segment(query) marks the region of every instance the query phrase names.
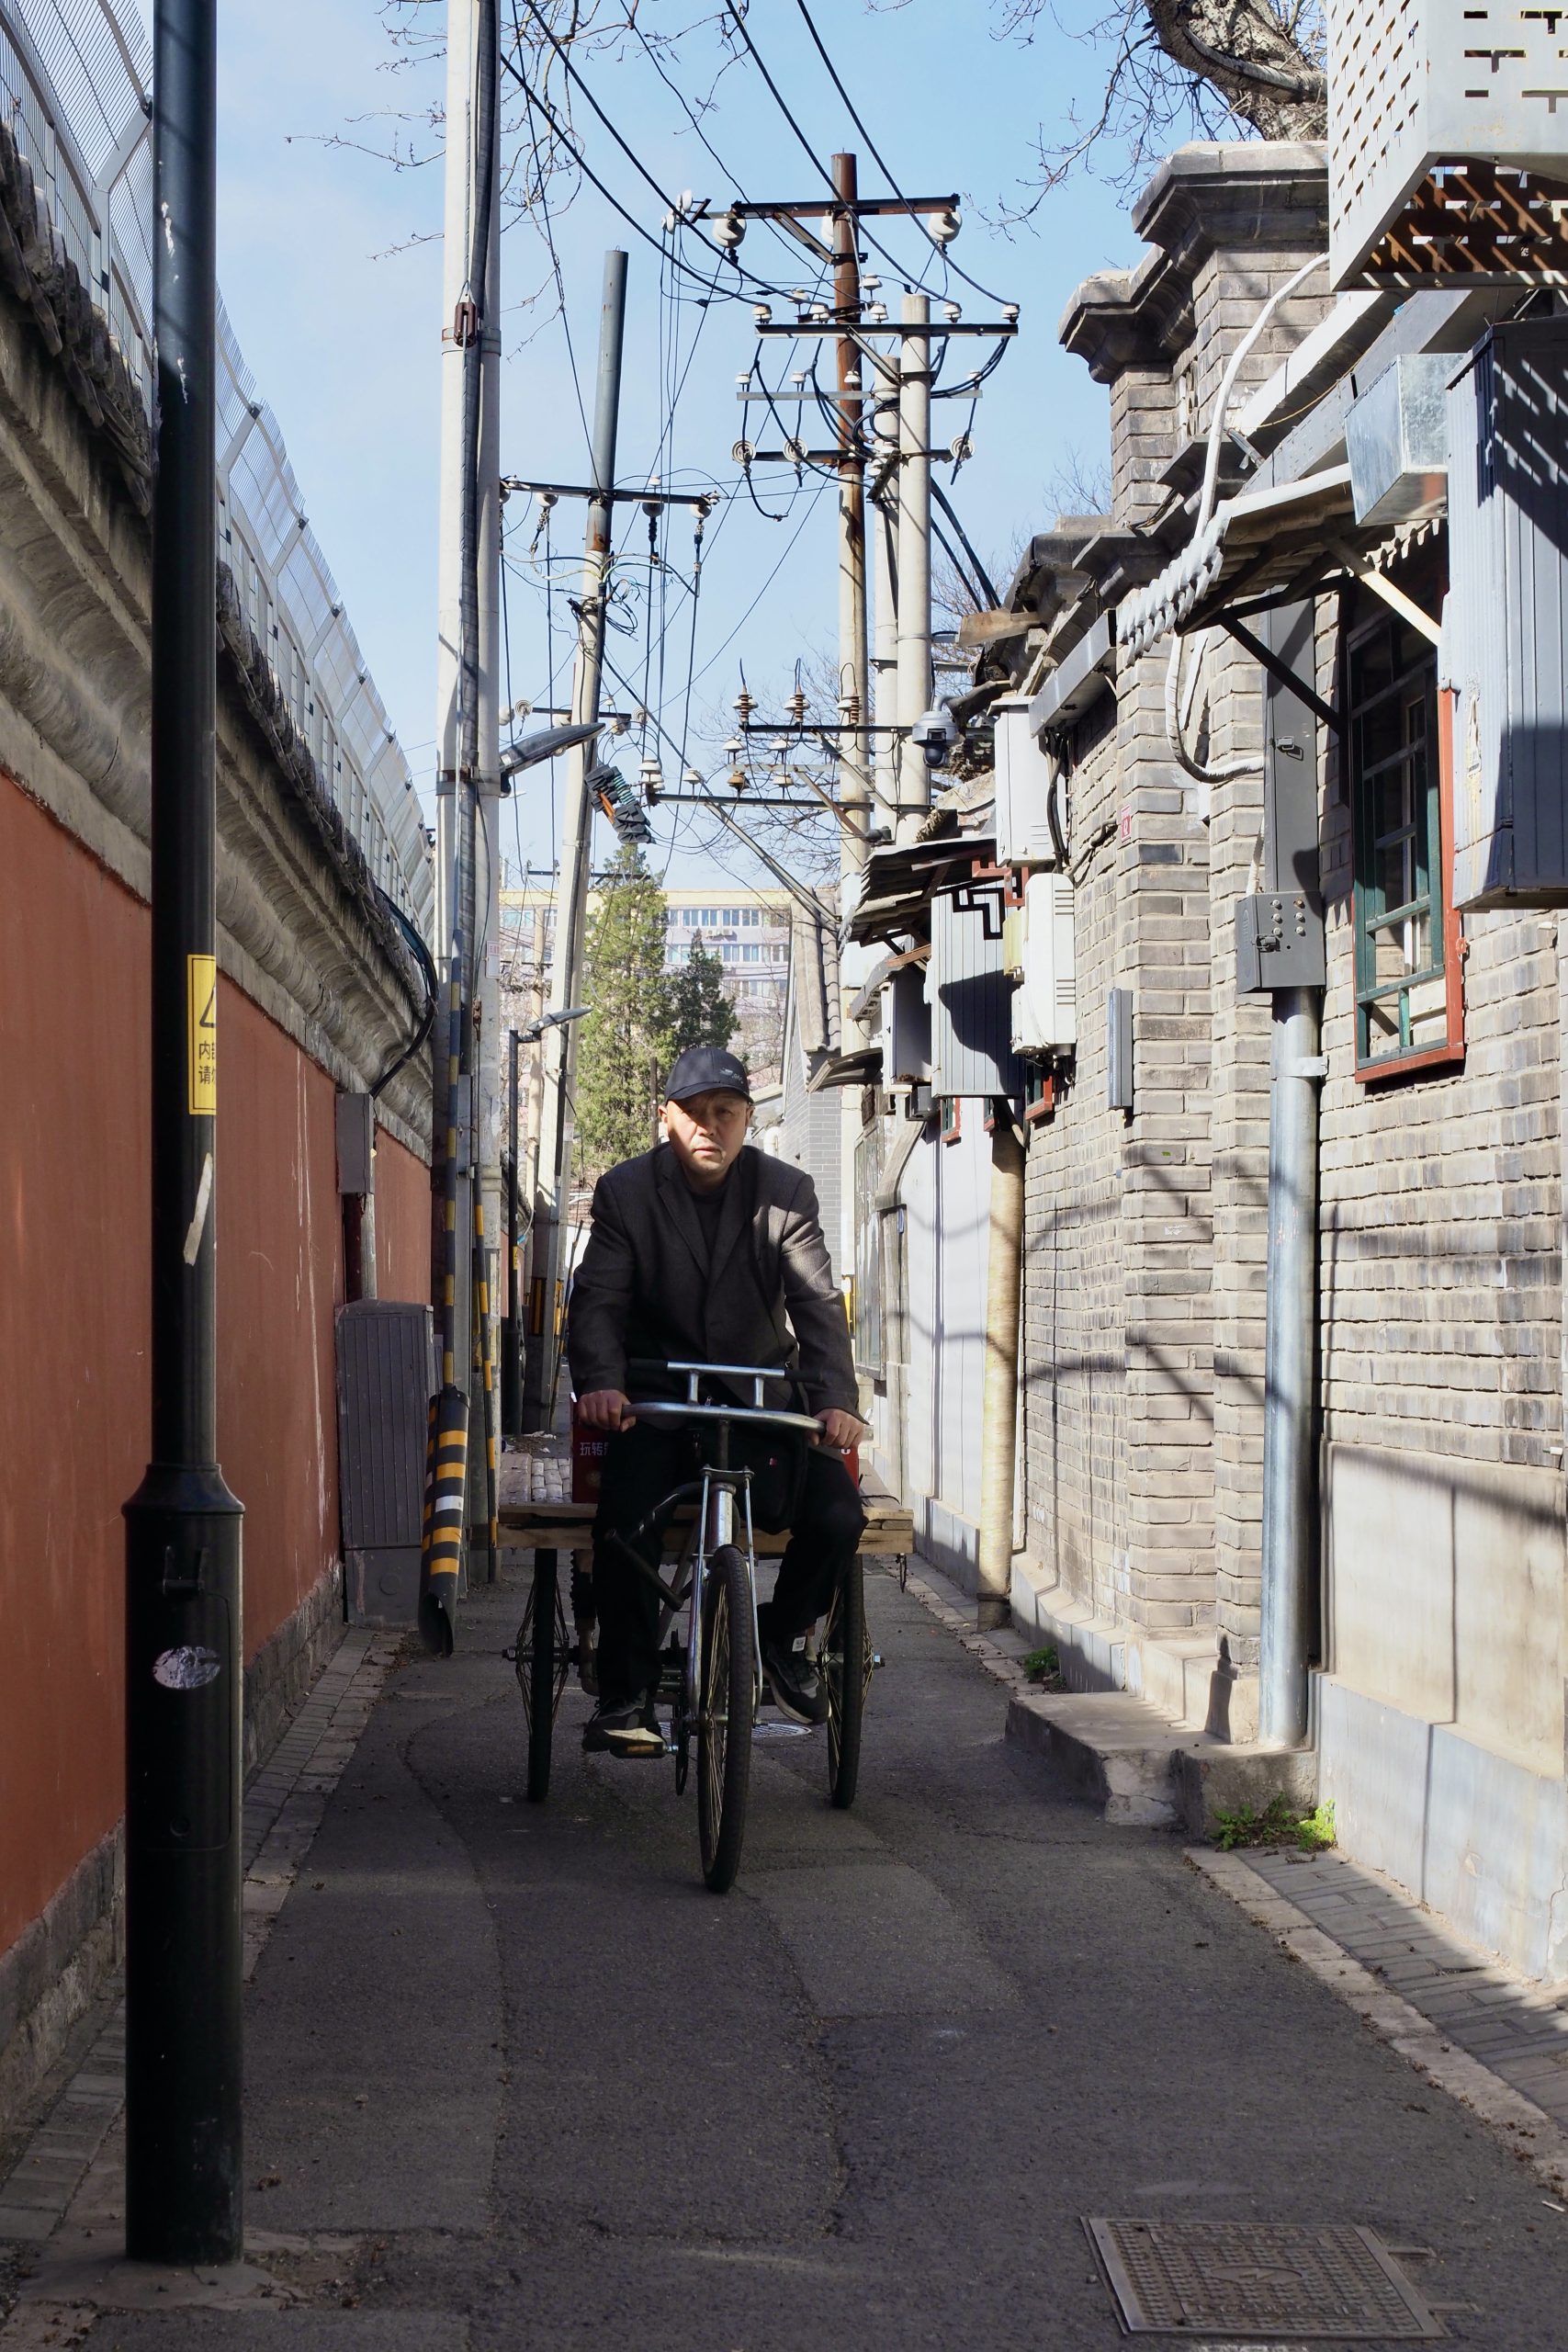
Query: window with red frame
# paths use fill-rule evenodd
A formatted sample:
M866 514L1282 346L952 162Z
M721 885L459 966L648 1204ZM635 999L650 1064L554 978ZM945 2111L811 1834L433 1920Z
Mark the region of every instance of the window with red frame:
M1443 735L1434 645L1397 616L1385 610L1354 627L1348 644L1347 676L1352 823L1357 1077L1365 1081L1453 1063L1464 1054L1460 930L1451 903L1451 762Z

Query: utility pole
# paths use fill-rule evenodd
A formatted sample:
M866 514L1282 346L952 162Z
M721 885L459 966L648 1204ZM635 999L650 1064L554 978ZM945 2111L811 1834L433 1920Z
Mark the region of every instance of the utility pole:
M930 770L911 731L932 701L931 585L931 381L930 337L918 333L904 335L900 375L897 515L897 718L906 731L900 741L896 835L900 843L912 840L930 808ZM901 318L906 330L927 327L930 316L930 299L922 293L905 293Z
M159 0L153 14L153 316L157 372L152 519L152 1459L127 1517L127 2077L126 2251L132 2259L178 2265L233 2263L243 2253L241 1942L241 1510L217 1464L215 1236L216 1096L216 0Z
M500 1430L497 1334L502 1214L500 1163L502 1118L500 738L502 502L500 493L501 256L499 96L499 11L496 0L479 0L479 99L475 164L477 209L483 229L480 319L478 459L474 483L474 556L473 794L476 836L472 1001L476 1013L473 1164L477 1181L473 1259L477 1295L470 1308L478 1322L473 1357L482 1368L483 1453L470 1447L469 1534L482 1520L485 1580L497 1577L496 1512Z
M485 455L497 477L498 425L486 424L485 404L495 405L499 341L490 307L496 285L499 30L496 0L449 0L438 596L436 954L446 969L446 1019L434 1050L434 1126L438 1143L434 1250L442 1363L441 1389L432 1424L431 1490L422 1566L421 1623L429 1646L450 1651L468 1517L470 1394L475 1350L475 1173L482 1128L483 1075L475 1057L476 951L498 880L496 721L480 718L487 691L493 714L499 566L499 490L484 494ZM495 1442L488 1396L482 1422L488 1457ZM496 1044L480 1030L493 1069ZM493 1075L488 1122L495 1119Z
M857 167L853 153L835 153L831 170L840 203L833 220L834 310L840 330L837 344L840 469L840 561L839 568L840 720L839 803L846 821L840 827L840 873L846 877L864 864L870 802L868 768L870 736L864 731L870 719L864 476L861 390L861 351L852 333L861 323L861 300L856 215Z
M876 415L890 444L886 472L879 465L872 503L875 520L874 716L877 726L874 756L875 827L893 841L897 832L900 749L896 729L898 719L898 483L897 449L901 358L897 352L874 358L877 385Z
M578 647L573 673L572 724L596 723L599 716L606 595L610 572L627 256L615 249L605 256L592 466ZM535 1430L547 1422L553 1392L558 1333L557 1301L564 1282L562 1244L569 1156L568 1104L576 1057L574 1025L556 1018L546 1027L537 1192L532 1226L531 1283L541 1308L536 1343L528 1351L525 1382L525 1425ZM591 739L571 750L563 808L558 915L547 1013L558 1016L579 1002L592 812L587 782L594 748Z

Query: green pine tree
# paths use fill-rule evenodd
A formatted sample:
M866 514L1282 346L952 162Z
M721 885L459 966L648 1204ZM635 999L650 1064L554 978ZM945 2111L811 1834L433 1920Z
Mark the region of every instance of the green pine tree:
M585 1172L593 1174L652 1147L658 1085L671 1060L667 984L664 976L665 899L637 847L623 844L600 885L586 939L589 1012L581 1026L575 1091L578 1137Z
M687 963L671 977L668 991L671 1047L674 1054L694 1046L728 1047L739 1026L739 1019L724 991L722 961L694 938Z

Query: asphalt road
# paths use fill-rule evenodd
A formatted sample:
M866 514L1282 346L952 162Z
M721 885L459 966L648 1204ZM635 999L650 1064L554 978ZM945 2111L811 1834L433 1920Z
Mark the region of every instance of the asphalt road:
M100 2319L92 2352L313 2346L427 2352L624 2345L635 2352L886 2352L1109 2347L1123 2339L1083 2232L1085 2216L1369 2225L1393 2245L1433 2249L1409 2266L1459 2341L1497 2352L1558 2352L1568 2339L1568 2220L1476 2120L1427 2085L1186 1865L1168 1835L1105 1827L1002 1743L1002 1690L916 1602L879 1574L869 1583L873 1633L888 1663L872 1690L860 1802L847 1816L829 1809L821 1738L759 1743L742 1875L728 1897L708 1895L697 1870L694 1787L678 1802L671 1769L581 1756L581 1697L564 1703L549 1804L524 1801L521 1703L502 1651L520 1613L514 1590L468 1606L453 1662L413 1665L388 1686L265 1955L248 2011L250 2222L313 2242L293 2265L311 2303L288 2314Z

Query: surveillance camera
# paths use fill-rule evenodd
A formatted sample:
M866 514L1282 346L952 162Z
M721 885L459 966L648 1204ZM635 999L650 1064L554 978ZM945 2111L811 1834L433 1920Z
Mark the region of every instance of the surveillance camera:
M911 741L920 751L928 765L934 770L942 766L958 738L958 730L948 711L942 708L932 708L924 713L911 729Z

